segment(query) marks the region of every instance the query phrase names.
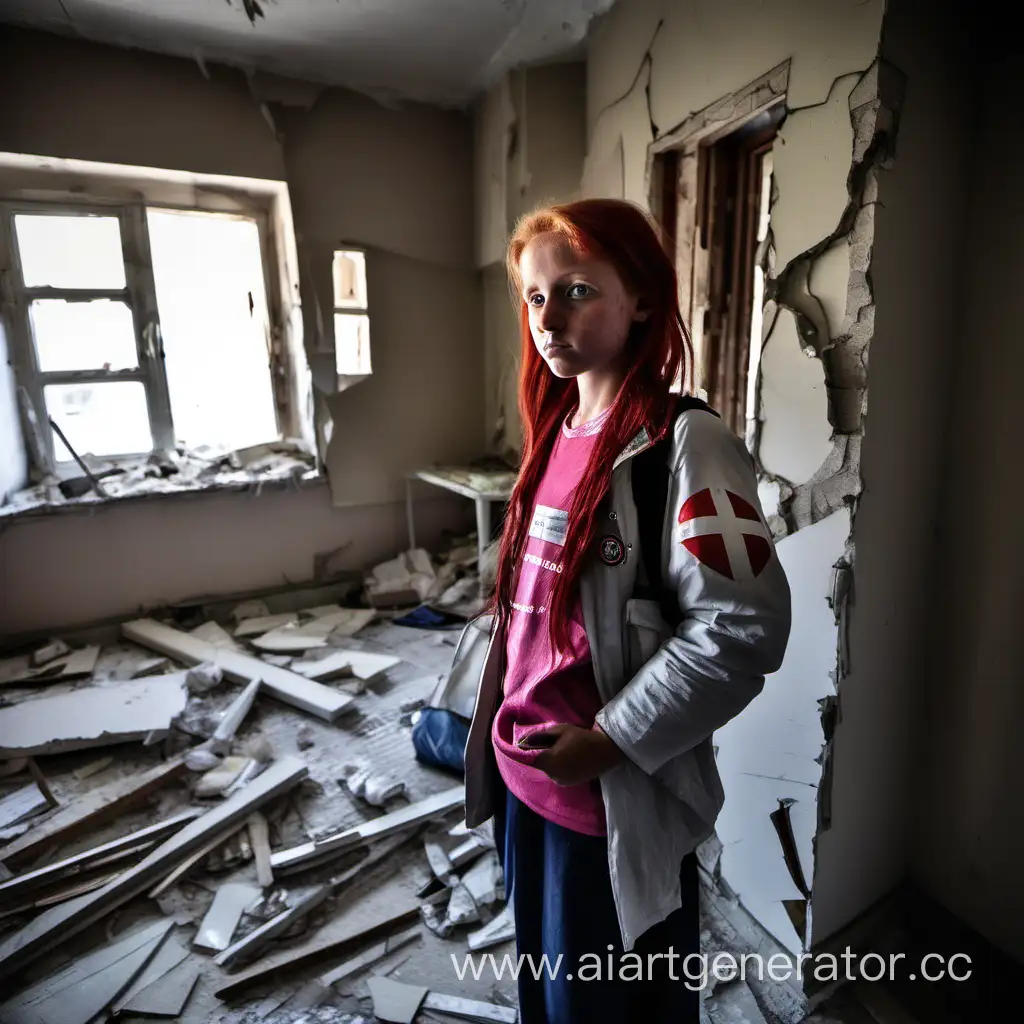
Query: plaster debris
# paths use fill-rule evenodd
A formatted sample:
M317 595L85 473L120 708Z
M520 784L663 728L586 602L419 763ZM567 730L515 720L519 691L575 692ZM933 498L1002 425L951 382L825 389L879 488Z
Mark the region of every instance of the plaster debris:
M34 781L32 784L21 788L4 796L0 801L0 828L7 829L35 816L51 806L50 801L40 788Z
M380 774L375 774L371 765L365 764L348 764L343 767L343 781L353 796L361 798L375 806L383 806L389 800L406 791L404 781Z
M162 921L140 929L125 937L104 946L37 984L0 1006L0 1019L7 1024L47 1024L58 1021L62 1024L87 1024L105 1010L130 983L133 977L146 966L173 926L172 922Z
M53 639L42 647L35 650L30 657L30 662L31 666L36 667L42 666L57 658L70 654L71 650L63 640L57 639Z
M48 754L97 746L141 740L153 733L167 735L175 716L184 710L187 699L183 672L167 676L151 677L114 686L92 686L61 695L37 698L0 710L0 756Z
M217 890L210 908L205 916L193 941L193 945L210 950L221 951L228 948L245 908L250 905L259 894L259 890L249 885L236 883L221 885Z
M221 685L223 678L223 671L217 666L209 662L195 666L186 673L186 685L191 693L201 694L209 692Z
M398 1024L411 1024L420 1008L428 991L427 987L404 984L379 975L369 978L367 982L372 997L375 1016L381 1020Z

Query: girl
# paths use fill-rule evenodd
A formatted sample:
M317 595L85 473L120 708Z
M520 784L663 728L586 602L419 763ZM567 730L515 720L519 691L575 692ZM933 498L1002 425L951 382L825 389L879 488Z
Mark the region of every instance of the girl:
M515 919L518 953L532 955L519 974L520 1014L524 1024L697 1022L701 979L698 939L696 846L710 834L724 798L711 744L711 734L744 708L781 663L790 628L790 592L758 502L753 464L743 444L704 403L671 394L671 385L686 372L689 345L678 307L675 272L651 223L639 209L623 201L592 199L544 209L521 220L508 246L508 272L521 304L522 354L519 399L525 438L522 465L503 528L492 626L466 750L466 819L471 828L492 817ZM648 465L642 493L659 495L655 507L639 500L642 464Z

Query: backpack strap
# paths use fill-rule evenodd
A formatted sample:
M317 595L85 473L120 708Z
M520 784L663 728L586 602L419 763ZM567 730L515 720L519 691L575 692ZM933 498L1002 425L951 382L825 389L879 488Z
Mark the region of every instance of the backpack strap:
M659 601L665 622L674 628L681 617L675 595L665 592L661 560L663 526L669 486L668 456L673 437L675 420L683 413L695 409L718 415L711 407L696 397L685 395L678 399L672 425L663 437L632 459L631 479L634 502L636 506L643 578L639 578L633 595Z

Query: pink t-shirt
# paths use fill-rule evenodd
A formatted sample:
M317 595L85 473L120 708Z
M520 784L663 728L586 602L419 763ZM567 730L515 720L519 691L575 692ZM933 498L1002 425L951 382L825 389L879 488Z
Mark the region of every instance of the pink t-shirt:
M548 606L555 579L562 569L563 549L572 495L581 478L608 412L572 430L565 424L556 440L536 494L532 519L517 584L507 636L504 696L493 723L492 739L499 770L509 790L536 813L571 830L591 835L606 835L606 825L599 781L573 786L560 786L532 764L540 752L521 750L515 743L540 727L569 723L590 729L602 704L598 695L580 603L576 598L569 631L569 649L555 650L550 640Z

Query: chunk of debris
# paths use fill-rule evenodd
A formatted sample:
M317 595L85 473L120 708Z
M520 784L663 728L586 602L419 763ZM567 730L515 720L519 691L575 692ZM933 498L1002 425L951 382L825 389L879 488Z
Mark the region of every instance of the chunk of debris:
M120 995L111 1008L115 1015L119 1015L128 1003L144 989L169 973L189 956L189 951L173 933L160 945L153 957L124 993Z
M0 1019L7 1024L38 1024L42 1021L59 1021L63 1024L87 1024L104 1011L131 982L152 957L173 926L173 922L162 921L137 930L88 954L22 992L0 1006Z
M220 667L210 662L204 662L188 670L186 677L186 684L190 692L197 694L207 693L220 686L223 681L223 672Z
M353 796L364 799L373 806L383 806L388 800L405 792L405 782L388 775L374 773L371 765L363 764L350 764L343 766L343 781Z
M172 668L170 658L162 657L153 657L145 659L138 664L132 673L131 678L139 678L151 675L165 674Z
M46 822L40 825L28 836L6 847L3 852L4 863L11 869L23 869L41 856L48 848L69 843L117 817L122 813L140 804L159 789L186 774L187 768L180 759L157 766L140 774L119 779L85 793Z
M155 849L139 864L125 871L101 889L64 905L51 908L0 945L0 977L9 977L46 950L50 950L137 895L168 871L173 872L212 836L220 841L228 830L242 826L250 813L300 782L308 773L307 767L296 759L286 758L269 768L263 775L237 794L190 823Z
M237 624L246 619L253 619L270 616L270 610L263 600L255 599L242 602L234 608L230 614L232 620Z
M289 623L297 622L297 612L287 612L276 614L269 614L264 616L248 618L241 620L234 630L234 636L238 638L257 636Z
M211 620L190 631L189 635L208 644L215 650L230 650L244 652L246 648L233 638L231 634L218 623Z
M274 853L271 859L274 870L290 870L299 866L326 859L353 848L379 840L443 815L465 801L465 786L459 785L330 836Z
M367 682L375 680L385 672L401 663L401 659L394 656L339 648L321 659L305 659L292 663L291 670L308 678L322 681L349 676L353 676Z
M492 946L515 938L515 924L512 906L510 902L499 914L481 928L468 934L467 939L469 949L473 951L488 948Z
M328 638L333 635L352 636L370 622L377 615L374 609L346 609L338 607L328 613L320 615L304 623L292 621L275 628L252 640L252 645L264 651L285 652L296 652L327 645Z
M122 624L122 635L135 642L171 655L191 666L210 659L220 666L229 679L248 683L262 679L263 689L279 700L332 722L352 703L352 699L293 672L268 665L258 658L238 652L218 649L212 645L150 619L142 619Z
M55 638L33 652L30 658L30 664L34 667L40 667L58 658L72 653L70 647L61 639Z
M362 971L419 938L421 933L417 926L398 933L372 945L361 953L306 984L288 1001L289 1008L313 1008L322 1004L330 995L332 986Z
M271 939L282 934L296 921L304 917L323 902L332 893L332 886L324 883L297 900L295 904L250 933L214 957L214 963L226 968L255 956Z
M114 760L112 756L107 756L90 762L77 769L72 773L75 779L79 781L84 781L104 770L112 764Z
M266 818L260 811L249 816L248 823L249 837L253 852L256 867L258 883L262 890L272 885L274 880L270 859L271 855L269 836L269 826Z
M315 739L311 728L308 723L303 723L296 732L296 746L300 751L308 749L315 745Z
M198 798L209 798L222 794L237 779L239 775L252 761L246 757L228 756L223 758L220 764L206 773L198 779L193 789L194 795Z
M100 650L100 646L90 646L80 650L76 650L48 662L44 665L35 668L29 667L3 679L3 685L44 682L67 681L91 676L95 669Z
M515 1008L432 991L429 991L422 1003L422 1009L430 1009L475 1021L486 1022L496 1022L496 1024L515 1024L518 1020L518 1012Z
M219 887L193 941L194 946L219 952L228 948L245 908L259 895L259 891L250 885L242 883L229 883Z
M406 984L378 975L373 975L367 981L373 1001L374 1015L381 1020L395 1024L411 1024L424 1001L428 991L426 987Z
M181 964L137 993L123 1005L123 1013L137 1014L141 1017L158 1017L179 1019L189 999L201 973L200 964L187 961Z
M185 763L189 770L199 772L206 772L215 769L221 764L223 757L212 750L205 742L186 751L183 757Z
M56 801L41 788L35 780L32 783L8 794L0 800L0 828L5 829L18 825L36 816L51 806L58 806Z
M0 757L53 753L145 739L151 733L166 735L170 730L173 718L185 709L187 698L183 672L167 676L153 677L112 686L94 686L59 695L28 700L0 710Z

